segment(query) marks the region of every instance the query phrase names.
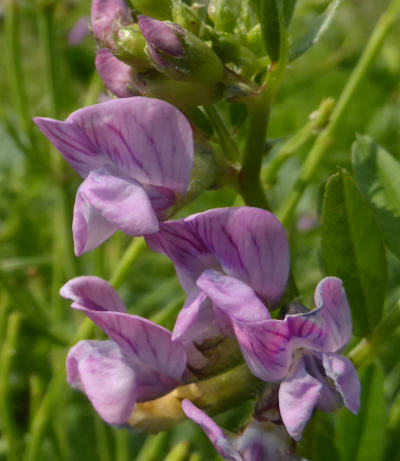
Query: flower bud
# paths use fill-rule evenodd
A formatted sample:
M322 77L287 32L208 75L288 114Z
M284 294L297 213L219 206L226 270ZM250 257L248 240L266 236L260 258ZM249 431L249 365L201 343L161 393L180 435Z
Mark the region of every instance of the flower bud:
M159 72L153 71L136 75L138 81L139 79L143 88L141 95L162 99L172 104L181 109L186 109L193 106L212 104L222 99L224 88L223 84L216 82L212 84L206 84L198 82L192 82L172 80Z
M160 71L172 79L195 82L200 82L204 84L214 83L222 81L225 75L225 70L223 64L210 47L193 34L174 23L158 21L142 15L139 18L139 27L145 38L147 43L146 49L155 67Z
M152 69L150 61L145 52L146 42L137 24L132 24L128 26L125 26L118 24L115 29L115 35L114 40L116 47L115 55L122 61L132 66L136 71L144 71Z
M167 20L172 19L172 9L171 0L130 0L130 2L135 9L142 14L147 15L160 20Z
M208 7L208 15L215 25L215 29L220 31L227 32L233 32L235 25L240 13L239 5L236 1L226 2L226 0L210 0Z

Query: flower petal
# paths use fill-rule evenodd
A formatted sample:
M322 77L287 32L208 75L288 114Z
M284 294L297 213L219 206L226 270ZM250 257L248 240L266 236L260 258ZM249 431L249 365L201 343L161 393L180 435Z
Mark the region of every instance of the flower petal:
M67 375L69 383L83 391L87 396L96 410L103 419L110 424L124 424L131 414L136 401L135 380L135 373L117 345L111 341L81 341L70 350L67 359Z
M111 285L110 283L100 278L93 276L80 276L69 281L60 289L60 295L66 299L71 299L73 302L72 307L77 308L90 309L96 311L105 311L126 312L125 306L119 295Z
M133 96L135 93L132 80L132 68L128 65L119 60L107 49L102 48L97 51L95 63L97 71L98 72L106 87L119 98L125 98Z
M162 385L167 387L175 385L181 379L186 368L186 355L182 345L179 341L172 342L171 337L171 332L164 328L143 318L123 313L107 311L97 311L90 308L84 308L80 307L76 307L81 310L90 318L112 339L120 346L135 364L135 368L141 367L145 369L149 369L161 374L160 379Z
M114 230L119 229L129 235L136 236L157 232L159 228L158 220L147 193L139 182L131 178L118 175L111 166L105 166L92 171L81 185L77 193L77 198L74 213L73 230L74 234L75 248L77 255L95 248L103 242Z
M224 311L232 321L241 322L256 322L270 319L271 317L267 309L254 292L247 284L233 277L224 276L221 272L214 270L207 270L197 279L197 284L201 289L212 301L216 306Z
M190 293L184 306L178 315L172 334L172 341L179 340L184 346L187 356L187 360L191 367L199 369L207 364L207 360L197 346L200 345L209 338L214 338L220 335L220 332L215 324L212 306L206 295L198 290L195 290Z
M304 428L313 411L319 399L322 387L321 383L306 372L303 360L301 358L294 372L280 384L279 393L279 407L282 419L290 436L299 442Z
M259 378L267 382L276 382L281 380L287 375L291 363L292 353L292 349L290 346L290 338L286 323L282 321L272 319L259 322L233 322L235 335L247 364L253 374Z
M195 282L204 270L213 268L218 270L221 266L226 273L241 280L247 284L264 300L273 305L281 296L287 281L289 269L289 254L287 238L284 229L275 216L264 210L247 207L223 208L206 211L178 221L171 221L163 224L158 234L147 238L148 245L155 251L166 253L172 260L176 266L178 275L186 291L191 291Z
M157 20L144 15L138 15L138 24L141 32L145 38L147 43L147 46L154 47L159 50L168 55L179 58L184 57L184 47L182 42L176 34L173 29L176 25Z
M360 397L361 387L359 378L353 364L349 359L333 353L329 353L325 354L322 354L322 362L327 376L333 380L336 388L342 397L345 405L349 410L355 414L359 413L360 405Z
M317 308L310 312L303 314L287 315L285 319L286 320L295 345L309 349L318 351L333 352L343 347L349 340L351 336L352 326L350 310L346 295L341 280L334 277L325 277L318 285L315 291L315 301Z
M92 170L107 164L113 164L121 174L131 177L146 185L165 187L183 195L188 187L193 161L193 141L191 127L185 116L169 103L152 98L133 97L131 98L115 99L81 109L70 115L65 122L42 118L34 118L37 125L74 168L85 178Z
M230 461L244 461L240 454L233 446L224 433L214 421L205 413L198 408L189 400L182 400L182 408L188 418L199 424L218 452L221 456Z
M93 0L91 11L91 27L93 33L98 40L105 43L112 48L114 47L113 32L113 23L115 19L130 20L130 11L125 0Z

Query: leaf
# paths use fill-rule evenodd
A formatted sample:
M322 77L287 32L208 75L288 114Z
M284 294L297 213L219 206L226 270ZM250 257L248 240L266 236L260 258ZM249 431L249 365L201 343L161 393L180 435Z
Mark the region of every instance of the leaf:
M352 152L352 161L356 182L360 190L365 197L371 207L376 218L380 226L386 243L388 247L396 256L400 258L400 163L394 158L389 153L367 136L359 136L353 145Z
M322 255L325 266L329 275L337 276L343 280L346 291L352 311L354 329L355 335L364 336L371 331L381 318L387 281L387 267L384 249L379 228L368 205L358 190L350 174L345 170L341 170L329 179L325 189L322 211Z
M372 364L363 370L361 374L361 409L358 415L354 415L345 409L338 415L337 424L336 442L341 461L378 461L382 460L385 448L385 442L387 438L386 429L387 415L386 404L384 394L384 374L381 368L376 364Z
M286 40L285 33L285 20L283 11L284 5L284 0L254 0L261 28L265 48L272 62L279 62L282 40ZM289 13L289 5L288 8L288 15ZM285 2L289 4L288 0Z
M329 27L338 8L342 1L343 0L333 0L327 7L315 20L309 28L308 32L299 38L295 40L289 52L288 60L289 62L294 60L301 56L320 40Z
M294 12L296 6L297 0L284 0L283 3L283 16L285 20L285 23L287 27L290 25Z

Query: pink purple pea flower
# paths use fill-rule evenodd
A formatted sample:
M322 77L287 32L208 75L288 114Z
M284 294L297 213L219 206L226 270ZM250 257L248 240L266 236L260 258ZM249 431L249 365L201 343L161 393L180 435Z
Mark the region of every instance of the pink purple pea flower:
M77 193L74 210L73 229L75 253L80 255L97 247L118 229L132 236L151 234L159 231L159 220L166 218L166 210L185 195L190 179L193 161L193 140L191 127L185 116L170 104L160 100L141 97L134 97L109 101L78 110L62 121L38 117L34 120L42 131L70 164L84 179Z
M236 292L225 289L234 283L230 277L222 276L217 272L208 270L200 278L197 283L207 295L230 319L244 358L253 374L266 382L280 382L279 393L279 409L282 420L291 436L296 440L301 439L302 432L315 407L327 412L335 410L344 404L352 413L358 413L360 405L360 382L356 371L350 360L339 354L349 340L352 332L352 325L349 305L341 280L334 277L327 277L318 284L315 293L316 310L286 315L283 320L267 319L255 321L235 315L235 310L246 305L261 309L263 305L256 294L247 288L247 301Z
M293 452L290 441L284 428L270 423L262 423L253 419L241 434L229 436L205 413L188 400L182 401L182 407L187 417L200 425L220 455L225 459L229 461L301 461Z
M186 354L181 343L171 339L171 332L160 326L140 317L128 314L120 297L109 283L96 277L89 276L72 279L61 290L62 297L73 300L72 307L82 311L102 329L111 339L102 341L80 341L69 352L66 365L68 382L73 387L85 393L100 416L109 424L122 425L129 419L136 403L158 398L176 387L182 379L186 370Z
M239 208L224 208L211 210L179 220L161 223L159 233L147 237L147 244L154 250L165 254L174 262L178 277L183 287L188 294L188 299L178 317L173 333L173 338L184 342L189 352L191 343L200 343L209 338L218 335L235 336L231 319L217 303L210 299L200 283L211 269L222 276L226 274L232 282L227 288L236 300L230 312L231 316L254 322L270 318L268 311L261 301L254 303L251 298L254 292L270 307L279 300L287 283L289 268L289 252L286 234L282 226L274 215L264 210L248 207ZM190 355L195 362L196 347ZM197 356L198 364L201 368L201 357Z
M159 233L147 237L148 245L155 250L167 254L173 261L182 285L189 295L188 300L178 317L172 337L186 343L199 342L208 335L215 335L216 331L236 338L246 361L253 374L266 382L281 382L279 393L279 408L282 419L289 433L295 440L299 440L305 425L316 406L325 411L332 411L343 404L354 413L358 412L359 406L360 383L356 372L351 362L339 354L351 337L352 327L350 309L341 281L333 276L322 280L316 288L315 301L317 308L313 311L287 315L283 320L272 319L268 309L280 299L287 281L289 266L288 244L285 232L278 220L269 212L253 208L243 207L212 210L180 220L162 223Z

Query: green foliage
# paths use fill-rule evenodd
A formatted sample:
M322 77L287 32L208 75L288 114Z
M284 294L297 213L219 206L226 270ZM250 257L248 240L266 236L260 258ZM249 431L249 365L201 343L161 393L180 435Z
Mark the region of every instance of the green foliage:
M387 282L387 271L386 260L380 231L367 204L356 187L352 178L346 170L341 170L329 179L325 190L322 214L322 254L327 274L337 276L343 280L352 311L353 321L355 334L362 336L368 334L378 323L382 314Z
M282 43L286 40L284 6L283 0L254 0L262 32L264 47L272 62L278 62L281 56ZM287 17L290 18L290 8L288 7L286 11ZM289 4L293 2L285 2Z
M340 461L380 461L383 457L387 441L385 436L386 432L387 414L386 403L384 393L384 372L378 364L373 364L361 371L361 383L362 387L361 402L361 409L358 415L354 415L344 409L340 412L337 423L337 433L336 442L338 450L340 454Z
M352 162L356 181L359 188L369 203L380 226L385 240L388 247L400 259L400 163L385 150L377 144L368 136L359 136L353 145L352 154Z
M319 42L331 24L337 9L343 1L341 0L334 0L326 7L325 11L318 16L309 27L306 33L300 37L295 39L289 51L288 61L293 61L302 55L314 45Z

